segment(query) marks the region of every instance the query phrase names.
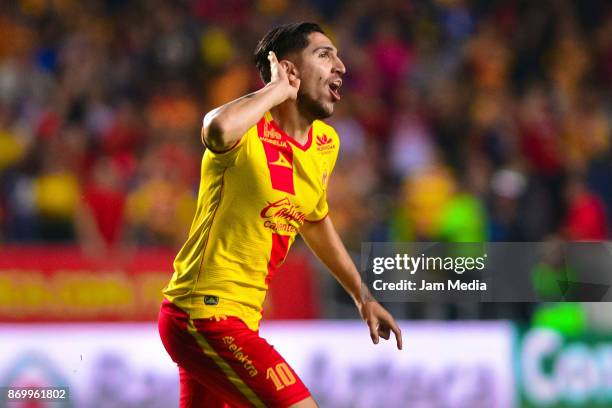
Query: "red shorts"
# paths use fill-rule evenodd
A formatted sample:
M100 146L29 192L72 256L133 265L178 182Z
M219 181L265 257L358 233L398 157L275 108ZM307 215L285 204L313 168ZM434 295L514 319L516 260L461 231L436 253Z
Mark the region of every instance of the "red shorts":
M204 407L208 408L225 407L287 407L310 396L309 391L296 374L279 353L254 331L248 328L245 323L236 317L201 319L191 320L185 312L165 299L162 304L158 322L160 335L165 348L179 368L180 384L180 408Z

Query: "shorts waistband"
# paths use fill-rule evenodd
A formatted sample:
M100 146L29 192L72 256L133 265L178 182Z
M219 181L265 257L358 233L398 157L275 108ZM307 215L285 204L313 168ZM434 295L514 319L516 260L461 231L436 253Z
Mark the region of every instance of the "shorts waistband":
M171 302L167 299L164 298L161 305L161 312L176 317L184 319L188 319L189 315L183 310L179 307Z

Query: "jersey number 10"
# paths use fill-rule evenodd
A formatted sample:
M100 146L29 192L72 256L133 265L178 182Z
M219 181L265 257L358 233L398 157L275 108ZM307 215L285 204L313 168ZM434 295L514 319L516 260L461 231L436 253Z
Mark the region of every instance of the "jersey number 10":
M274 368L271 367L267 369L266 375L266 379L271 379L275 386L277 391L282 389L295 383L297 380L285 362L277 364Z

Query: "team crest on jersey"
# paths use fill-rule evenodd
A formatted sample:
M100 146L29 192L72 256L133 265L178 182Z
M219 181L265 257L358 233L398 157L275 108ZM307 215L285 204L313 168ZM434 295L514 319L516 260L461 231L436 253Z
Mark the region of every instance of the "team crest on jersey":
M324 134L316 137L317 151L322 152L327 152L331 151L336 147L334 142L333 144L333 139L328 136Z
M293 168L291 163L289 161L281 151L279 151L279 157L276 161L272 162L270 162L270 165L280 166L285 167L291 169Z

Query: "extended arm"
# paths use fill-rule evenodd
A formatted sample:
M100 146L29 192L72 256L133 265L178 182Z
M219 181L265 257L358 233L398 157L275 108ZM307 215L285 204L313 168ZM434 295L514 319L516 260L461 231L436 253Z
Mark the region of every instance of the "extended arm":
M271 71L271 81L261 89L230 102L209 112L205 116L201 133L202 142L208 147L215 151L223 151L232 147L248 129L256 123L267 111L288 99L296 99L300 81L293 75L288 75L289 66L286 61L279 62L272 51L269 56Z
M329 216L321 221L313 223L307 222L301 227L300 233L311 249L330 270L334 276L352 297L362 317L368 325L372 341L377 344L380 337L389 340L391 330L395 335L398 349L402 349L402 339L401 332L393 318L378 302L374 300L363 283L359 274L340 238Z

